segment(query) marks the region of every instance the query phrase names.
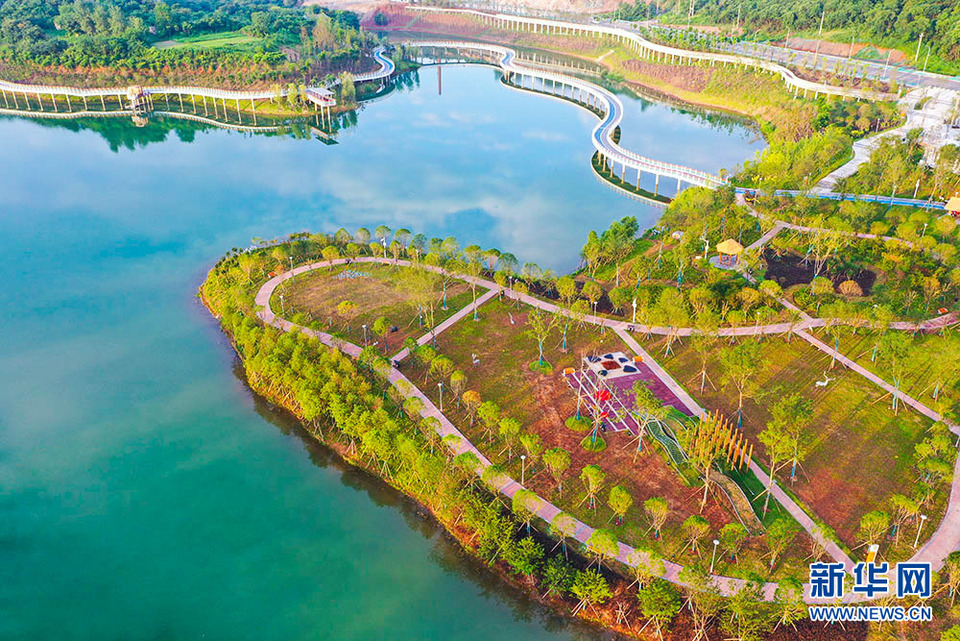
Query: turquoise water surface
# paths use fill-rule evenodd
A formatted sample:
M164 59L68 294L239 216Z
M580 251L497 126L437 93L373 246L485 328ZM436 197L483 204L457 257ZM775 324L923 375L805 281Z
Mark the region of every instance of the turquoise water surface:
M543 611L478 567L395 493L344 465L251 395L240 378L231 348L193 295L205 272L226 249L292 232L385 224L501 249L558 270L573 269L585 234L625 215L636 215L644 227L654 223L660 212L625 198L598 183L589 167L592 116L570 105L510 91L485 67L452 67L443 69L443 96L438 95L435 69L423 70L415 86L366 106L334 145L286 136L258 136L154 122L141 129L124 120L101 120L68 125L14 118L0 119L0 259L3 312L0 323L0 638L114 639L231 638L444 639L591 637L594 631ZM714 171L740 163L762 147L752 130L728 121L713 122L654 103L629 100L623 141L641 153Z

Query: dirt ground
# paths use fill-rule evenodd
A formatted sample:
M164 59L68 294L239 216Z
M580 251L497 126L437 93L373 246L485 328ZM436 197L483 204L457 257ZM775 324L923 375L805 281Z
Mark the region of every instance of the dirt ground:
M595 327L568 331L568 353L560 352L560 333L555 333L544 350L554 369L552 374L538 374L529 369L528 364L538 358L536 341L525 333L528 310L492 300L481 310L482 322L478 323L465 319L437 338L440 351L451 358L468 376L467 389L476 389L484 400L496 400L504 415L520 419L526 431L540 435L544 450L559 446L570 452L572 461L563 479L562 498L555 480L539 462L526 462L524 477L527 486L588 523L609 528L624 540L636 543L647 541L648 521L641 503L654 495L666 498L672 510L665 529L663 553L668 557L676 554L683 545L679 532L680 523L691 514L699 513L700 488L688 486L650 442L644 442L644 451L633 461L636 444L628 433L605 433L606 451L590 453L579 444L586 434L568 429L563 421L576 413L577 396L562 377L562 368L578 364L581 355L628 349L614 333L608 331L602 335ZM449 396L445 401L445 412L481 450L516 478L522 476L517 450L511 459L498 437L489 443L478 423L471 428L464 409L450 406ZM578 473L588 464L597 464L608 474L595 512L580 502L584 495ZM609 489L618 483L627 487L635 501L622 526L612 522L612 511L605 505ZM713 534L734 518L717 498L710 498L703 513L710 523ZM407 364L413 380L433 397L438 396L435 383L425 378L422 367ZM474 355L480 360L478 365L471 364ZM688 551L684 554L690 560L696 557Z

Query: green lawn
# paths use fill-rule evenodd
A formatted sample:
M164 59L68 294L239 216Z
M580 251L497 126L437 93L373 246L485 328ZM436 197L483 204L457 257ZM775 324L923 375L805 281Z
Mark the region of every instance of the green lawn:
M154 46L158 48L182 48L186 47L247 49L251 45L259 43L262 39L247 35L240 32L233 31L182 37L177 39L158 42Z
M425 314L422 323L411 293L404 286L414 270L409 268L373 263L357 263L349 265L339 265L331 269L321 268L296 278L276 290L271 305L278 314L285 309L286 317L316 329L332 333L358 344L362 343L364 338L363 325L367 325L367 340L372 343L377 340L372 333L372 325L377 318L383 316L398 329L387 336L389 354L400 350L404 338L421 336L427 331ZM472 294L468 284L457 280L448 284L446 310L442 306L443 294L442 284L439 279L434 283L435 323L438 324L472 302ZM342 301L350 301L356 304L355 316L345 317L338 312L337 307ZM278 297L282 292L285 298L282 305ZM478 287L477 297L485 292Z
M860 518L868 511L888 508L888 499L892 493L910 494L916 479L914 446L921 441L932 421L913 411L903 409L895 416L882 390L862 377L839 366L830 371L830 358L795 336L789 343L783 338L769 338L762 341L761 368L753 378L755 392L745 400L743 429L756 448L755 460L766 466L766 453L757 436L771 418L771 407L784 395L798 391L813 400L814 414L809 427L812 438L811 448L795 479L790 480L790 468L781 471L778 476L785 488L801 500L814 515L834 530L849 548L855 547ZM666 368L709 410L719 410L735 421L738 395L733 384L725 384L718 351L729 344L725 342L719 345L706 364L710 381L703 392L699 392L699 361L688 343L675 347L674 353L662 361ZM927 513L939 523L945 491L940 491ZM648 346L656 354L660 354L661 338ZM824 387L814 385L826 375L832 380Z

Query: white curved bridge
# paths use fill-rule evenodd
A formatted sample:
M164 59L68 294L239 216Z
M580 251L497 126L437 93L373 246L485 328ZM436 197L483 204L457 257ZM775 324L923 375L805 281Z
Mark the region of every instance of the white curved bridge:
M491 63L503 70L508 80L523 88L565 98L586 106L599 115L601 119L592 132L592 142L602 161L606 163L616 175L620 166L620 177L626 182L627 169L635 171L638 186L643 173L653 174L656 178L656 193L659 193L659 177L676 179L679 193L683 183L712 188L722 185L724 181L719 177L698 169L656 160L625 149L615 140L615 133L622 120L624 108L623 104L615 94L599 86L581 79L525 65L518 61L516 52L510 48L478 42L446 40L422 40L402 43L420 49L446 49L479 52L495 61Z
M194 86L144 86L83 88L55 85L26 84L0 80L0 92L6 109L21 109L20 102L22 98L27 108L32 108L31 97L35 99L43 112L42 97L49 97L57 113L60 109L56 101L57 97L64 97L68 113L73 111L72 98L83 102L83 111L88 111L90 99L100 100L102 109L106 112L106 101L116 99L119 110L128 109L134 111L152 110L154 97L163 97L167 102L174 97L179 101L182 109L184 97L192 101L202 97L206 115L206 99L214 100L214 111L217 112L216 101L220 101L225 115L228 101L233 101L240 112L240 101L249 102L254 111L256 101L271 100L288 95L289 89L284 86L269 90L233 90ZM353 80L358 83L389 78L395 71L395 63L385 54L386 48L382 46L373 51L373 56L380 66L377 70L356 75ZM328 119L331 108L338 104L331 89L339 83L339 79L325 86L306 87L305 98L320 109L325 109Z
M622 43L641 57L660 62L676 62L682 64L707 63L711 66L718 64L751 67L779 75L788 87L796 94L802 91L804 96L811 92L815 97L821 94L864 100L895 100L897 95L818 83L801 78L789 69L775 62L750 57L745 55L695 51L673 47L652 42L635 33L622 28L595 24L587 24L486 12L470 9L454 9L413 5L408 5L408 9L425 12L450 13L473 16L482 22L499 28L555 35L582 35L607 38Z

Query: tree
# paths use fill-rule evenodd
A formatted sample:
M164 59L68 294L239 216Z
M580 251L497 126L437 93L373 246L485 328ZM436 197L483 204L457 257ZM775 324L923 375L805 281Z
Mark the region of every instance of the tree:
M684 585L681 589L685 596L688 608L691 612L695 631L693 639L705 638L707 625L719 611L723 603L722 598L707 570L696 564L689 564L682 569L679 576Z
M601 605L612 596L612 592L605 578L598 572L581 571L577 573L570 591L575 596L579 599L577 606L573 609L574 614L588 606Z
M597 557L597 572L599 573L601 565L605 559L617 557L619 551L619 546L616 537L609 531L598 527L591 535L586 542L588 549Z
M390 332L391 325L388 319L384 316L380 316L372 323L372 330L374 334L380 337L383 342L383 352L386 353L388 349L387 341L387 337Z
M735 346L723 348L720 352L720 360L724 370L724 380L736 387L738 394L738 428L742 422L742 411L744 398L751 395L755 386L754 378L761 365L761 352L760 345L753 341L746 341Z
M506 417L500 420L499 425L499 434L506 444L508 451L508 458L512 458L512 449L523 427L518 419Z
M492 437L495 429L499 424L500 420L500 407L493 401L484 401L478 406L477 414L484 428L488 441L492 441Z
M539 500L536 493L525 489L521 489L516 492L512 498L512 510L521 524L525 526L529 537L531 529L531 523L535 515Z
M549 558L544 566L543 573L543 584L547 590L543 596L545 597L549 595L558 596L570 590L572 586L574 578L574 569L558 556L554 556Z
M666 499L661 497L652 497L643 502L644 509L651 521L651 527L654 531L656 539L660 538L662 528L665 523L670 511L668 503Z
M527 322L529 335L537 341L539 353L538 360L538 366L544 367L543 350L544 343L557 326L558 320L556 316L552 314L547 314L536 308L528 314Z
M581 293L589 302L594 309L597 303L604 293L603 287L595 281L590 280L584 283Z
M577 289L576 282L572 276L566 275L559 278L556 283L557 292L563 305L569 307L573 300L577 295Z
M336 307L336 312L344 321L344 329L346 329L350 321L359 314L359 307L352 301L346 300L340 302Z
M770 605L766 603L762 597L762 585L755 581L750 581L741 588L727 603L727 615L722 624L723 630L733 637L745 641L759 641L772 624L773 616Z
M570 454L564 449L560 447L557 447L546 450L543 454L543 462L557 483L559 493L562 497L562 474L569 466L571 462Z
M600 467L594 464L589 464L581 470L580 478L584 486L586 495L584 500L588 500L589 507L595 509L595 499L602 487L605 480L605 474Z
M908 336L901 332L888 332L881 337L880 342L879 357L881 362L890 373L893 378L895 389L893 393L892 408L896 414L899 406L899 393L900 385L912 352L912 339Z
M665 565L662 557L651 549L641 548L636 548L629 553L626 560L627 564L634 578L634 582L630 585L637 585L639 590L642 590L653 580L664 575L665 571Z
M798 532L798 527L794 521L783 518L777 518L767 529L765 540L770 558L770 569L773 570L776 561L794 539Z
M508 548L505 556L507 561L515 571L525 576L530 576L538 572L542 565L544 553L542 546L532 538L528 536Z
M340 97L344 104L351 105L355 103L356 99L356 90L354 78L351 73L344 71L339 75L340 83Z
M886 512L878 510L866 513L861 519L858 534L858 538L862 543L862 545L868 545L876 543L887 531L890 525L890 515Z
M608 500L608 504L616 517L618 524L622 524L626 513L633 504L634 500L629 491L620 484L611 488Z
M659 638L663 639L663 629L669 626L681 609L682 603L679 593L670 583L661 579L656 579L638 593L638 599L643 616L655 624Z
M708 534L710 525L707 519L699 515L691 515L682 523L681 528L687 541L687 545L691 547L692 551L699 555L698 542Z
M719 534L720 547L729 555L731 562L735 559L743 543L750 534L747 530L741 523L729 523L722 527Z
M466 390L462 396L462 401L467 411L471 426L473 425L477 412L477 411L481 404L481 398L478 392L474 390Z
M784 578L779 581L774 600L775 606L778 611L777 627L787 625L796 630L796 622L807 617L807 608L804 602L803 584L792 578Z
M543 447L540 436L537 434L528 433L520 435L519 440L522 447L525 452L531 466L531 472L533 471L532 466L536 464L543 450Z

